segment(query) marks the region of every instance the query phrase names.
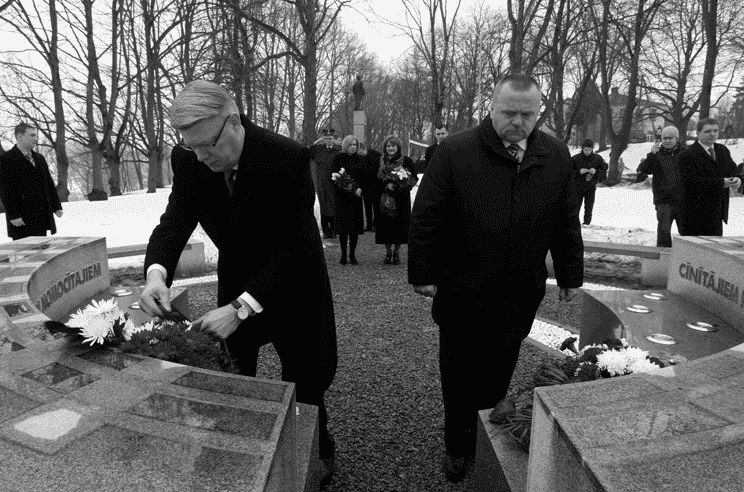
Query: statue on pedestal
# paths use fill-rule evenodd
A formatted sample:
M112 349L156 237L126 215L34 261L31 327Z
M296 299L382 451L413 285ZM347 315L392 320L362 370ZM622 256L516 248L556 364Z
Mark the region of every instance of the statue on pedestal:
M364 89L362 80L360 75L356 75L356 81L353 85L352 90L355 100L354 111L362 110L362 102L364 97L366 93Z

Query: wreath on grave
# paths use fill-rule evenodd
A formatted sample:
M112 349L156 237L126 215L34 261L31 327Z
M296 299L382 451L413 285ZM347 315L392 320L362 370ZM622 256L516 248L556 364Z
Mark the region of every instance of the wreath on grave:
M91 304L71 315L67 324L51 321L44 324L51 333L60 332L84 339L82 343L105 346L114 350L150 357L186 365L219 371L238 372L233 361L222 347L222 341L210 333L194 329L192 323L185 319L179 321L169 320L152 320L137 327L128 314L120 308L114 299L98 301L93 300Z
M671 364L649 355L647 351L629 345L625 339L612 338L603 340L600 344L588 345L580 350L576 348L576 337L569 337L561 344L560 351L569 350L573 355L567 355L565 359L543 364L538 371L534 379L534 387L575 383L622 376L636 373L649 372ZM509 434L525 451L529 451L533 404L533 398L531 392L512 403L495 408L489 417L490 421L503 427Z

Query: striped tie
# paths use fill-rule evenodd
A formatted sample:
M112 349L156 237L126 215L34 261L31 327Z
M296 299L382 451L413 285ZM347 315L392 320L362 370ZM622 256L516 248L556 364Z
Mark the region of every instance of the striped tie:
M715 153L714 148L712 145L710 148L709 146L708 152L713 160L716 161L716 157Z
M235 169L229 169L224 172L224 178L230 195L232 198L234 187L235 177L237 172Z
M510 144L507 148L507 149L509 153L515 160L519 161L519 151L521 150L519 146L515 144Z

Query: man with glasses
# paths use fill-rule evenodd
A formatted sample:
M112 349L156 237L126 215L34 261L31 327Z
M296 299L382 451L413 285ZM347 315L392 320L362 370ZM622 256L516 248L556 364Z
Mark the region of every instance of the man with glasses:
M61 217L63 213L61 204L45 158L33 150L39 141L36 128L25 123L20 123L15 128L16 145L0 157L0 197L6 212L7 229L9 237L14 240L32 236L46 236L48 230L53 234L57 233L54 215Z
M326 480L332 472L335 444L328 431L324 394L334 379L337 363L336 331L331 292L322 243L313 212L315 196L310 170L310 151L298 143L257 126L238 112L237 106L227 90L206 80L188 83L170 107L170 123L182 136L181 144L173 149L171 160L174 176L172 189L166 209L150 238L145 260L147 283L139 301L143 311L152 316L162 316L170 307L169 291L180 254L196 226L200 224L219 249L217 297L218 307L194 322L196 326L225 340L228 349L243 375L256 376L259 347L272 342L281 360L283 380L296 383L296 401L319 406L321 472Z

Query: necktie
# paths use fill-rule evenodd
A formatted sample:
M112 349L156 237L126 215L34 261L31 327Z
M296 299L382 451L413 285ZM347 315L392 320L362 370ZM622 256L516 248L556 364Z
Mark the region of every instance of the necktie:
M235 169L229 169L224 172L224 178L231 198L233 194L235 177L237 172Z
M712 145L710 148L709 146L708 152L713 160L716 161L716 158L714 148Z
M519 161L519 154L520 148L518 145L514 144L510 144L507 148L508 151L511 156L518 161Z

